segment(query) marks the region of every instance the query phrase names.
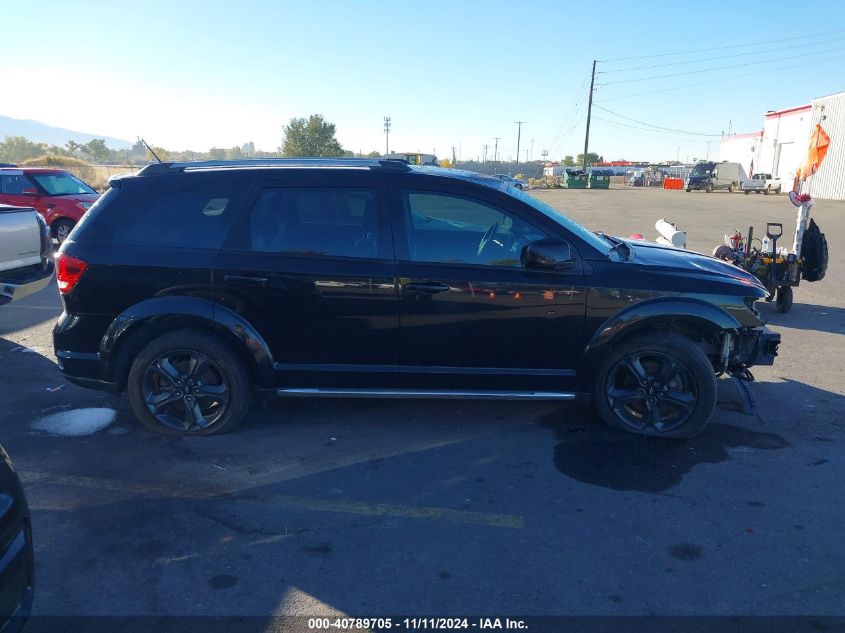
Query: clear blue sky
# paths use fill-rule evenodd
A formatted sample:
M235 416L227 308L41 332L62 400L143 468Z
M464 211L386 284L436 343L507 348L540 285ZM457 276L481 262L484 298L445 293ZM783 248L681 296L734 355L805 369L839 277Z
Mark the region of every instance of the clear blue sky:
M2 8L4 77L0 113L73 129L134 140L137 135L168 149L205 149L254 141L259 148L273 149L280 144L281 128L291 117L320 113L337 125L337 136L345 148L355 151L384 150L383 116L392 116L391 149L450 155L454 145L464 159L480 156L498 135L500 157L516 156L517 120L523 120L522 150L532 147L535 160L545 148L554 160L583 150L586 85L592 59L607 60L713 48L706 52L599 63L595 102L615 114L595 109L590 148L610 159L665 159L703 157L711 138L710 157L718 156L718 137L691 136L643 127L618 115L675 130L713 134L761 129L763 112L803 104L811 98L845 90L845 2L667 3L533 1L529 3L490 1L430 0L421 2L285 1L91 0L75 1L6 2Z

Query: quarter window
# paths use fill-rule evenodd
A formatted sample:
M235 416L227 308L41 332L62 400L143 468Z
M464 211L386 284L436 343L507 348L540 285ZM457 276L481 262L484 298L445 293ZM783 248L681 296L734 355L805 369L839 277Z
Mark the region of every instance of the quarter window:
M240 192L220 190L216 191L198 191L155 194L149 197L140 199L130 214L123 218L115 231L114 242L130 246L150 246L204 249L220 249L229 230L241 196Z
M251 246L253 251L306 256L377 258L384 247L379 238L383 233L379 227L379 216L375 193L366 189L296 188L274 188L263 191L252 210L250 218Z
M517 267L521 265L520 256L523 247L531 242L548 237L546 233L517 216L482 202L448 194L421 192L407 192L404 196L408 233L410 260L415 261Z

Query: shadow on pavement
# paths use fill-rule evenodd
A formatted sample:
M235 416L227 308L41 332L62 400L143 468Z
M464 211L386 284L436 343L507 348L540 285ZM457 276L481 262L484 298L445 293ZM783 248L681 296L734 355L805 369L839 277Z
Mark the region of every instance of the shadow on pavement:
M838 334L845 334L845 308L800 303L800 299L796 298L795 302L789 312L785 314L778 313L773 303L767 304L763 302L757 304L762 307L761 311L770 325Z

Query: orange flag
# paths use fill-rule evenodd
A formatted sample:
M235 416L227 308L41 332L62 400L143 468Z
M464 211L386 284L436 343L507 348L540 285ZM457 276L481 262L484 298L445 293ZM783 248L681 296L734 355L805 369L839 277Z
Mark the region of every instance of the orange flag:
M799 179L804 179L816 173L826 154L830 143L830 137L823 129L820 124L816 124L811 135L807 157L804 165L799 168L797 175Z

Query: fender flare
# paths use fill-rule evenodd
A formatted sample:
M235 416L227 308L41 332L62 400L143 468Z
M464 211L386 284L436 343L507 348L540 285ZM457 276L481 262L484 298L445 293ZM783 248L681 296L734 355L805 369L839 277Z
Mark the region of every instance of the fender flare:
M182 327L199 327L216 331L238 347L240 342L240 351L250 360L259 386L272 383L273 359L269 346L253 326L239 315L227 308L206 299L182 296L162 296L145 300L127 309L113 320L100 342L99 355L105 366L105 372L108 379L117 379L115 372L120 358L121 344L146 327L162 332Z
M660 297L639 302L610 317L595 330L578 363L577 371L579 391L591 392L595 374L606 355L620 340L640 331L646 330L657 324L685 323L720 332L741 329L741 324L724 309L712 303L693 298Z

